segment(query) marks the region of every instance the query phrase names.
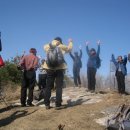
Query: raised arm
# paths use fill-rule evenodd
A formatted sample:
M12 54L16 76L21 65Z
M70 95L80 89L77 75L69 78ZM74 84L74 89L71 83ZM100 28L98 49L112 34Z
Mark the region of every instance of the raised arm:
M123 64L126 65L127 63L127 56L125 55L124 57Z
M97 55L100 55L100 45L99 43L97 51Z
M86 44L86 51L88 55L89 57L90 55L90 51L88 45L89 45L89 41L87 41Z
M74 57L71 51L70 53L69 53L71 58L74 60Z
M100 47L101 41L99 39L97 42L98 47L97 52L98 57L100 53Z
M112 53L112 58L111 56L112 60L112 61L115 65L116 67L118 63L117 62L114 55Z
M86 47L86 51L88 55L89 57L90 55L90 53L88 45Z
M80 48L80 60L82 57L82 50Z
M72 48L73 48L73 44L72 39L69 39L69 43L68 46L67 46L63 44L61 44L59 45L64 52L67 53L71 52Z

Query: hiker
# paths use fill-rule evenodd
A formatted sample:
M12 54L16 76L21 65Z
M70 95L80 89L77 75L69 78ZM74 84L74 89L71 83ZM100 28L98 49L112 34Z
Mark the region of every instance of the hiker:
M100 51L100 40L97 42L98 46L97 53L96 50L93 48L92 47L89 51L89 46L88 48L89 42L86 42L86 50L88 55L87 70L88 85L88 91L93 92L91 93L95 92L95 90L96 78L95 78L97 70L101 65L100 61L101 63L101 61L99 57Z
M37 100L39 101L44 98L45 94L46 83L47 73L46 69L45 69L41 66L44 65L45 59L42 59L41 62L41 64L39 68L38 81L38 85L40 92Z
M81 87L81 83L80 74L80 69L82 68L82 64L81 60L82 56L82 51L80 46L79 50L80 48L80 55L78 55L78 52L74 52L74 56L71 51L70 54L70 55L73 60L73 74L75 87L79 86L80 87Z
M23 76L21 90L21 106L24 107L26 106L27 91L27 87L29 89L28 96L27 105L30 106L35 106L32 104L33 98L33 92L36 80L36 74L35 70L36 72L38 65L38 57L36 55L37 52L35 48L31 48L30 50L30 54L23 56L23 57L20 62L19 65L20 67L21 65L21 69L22 67L24 71L23 72Z
M62 104L62 90L64 77L64 73L67 67L66 62L65 64L64 56L62 56L66 53L69 53L72 49L73 44L71 39L69 39L69 45L67 46L62 43L62 39L60 37L56 37L51 43L45 45L44 48L44 49L47 54L47 59L43 66L43 68L47 70L47 78L45 94L45 98L44 102L45 102L46 109L50 109L50 101L51 93L51 89L54 85L54 81L55 81L56 87L56 99L55 106L56 104L56 109L59 109L63 107Z
M117 61L116 60L113 54L112 55L112 61L115 65L116 69L115 77L116 75L118 86L118 92L121 94L126 94L125 89L125 77L127 74L127 70L126 66L127 62L127 55L126 57L125 55L123 60L122 56L118 56Z
M44 65L45 59L42 59L41 62L41 64L39 68L38 81L38 86L40 91L41 89L45 88L46 84L47 71L46 70L42 68L43 63Z

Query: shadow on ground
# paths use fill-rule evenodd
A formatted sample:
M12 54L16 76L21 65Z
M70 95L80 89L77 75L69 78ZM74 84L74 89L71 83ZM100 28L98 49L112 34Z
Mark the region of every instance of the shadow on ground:
M14 121L15 120L19 118L27 116L32 114L38 110L34 110L33 112L29 113L28 112L25 108L25 110L17 111L13 113L9 116L3 119L0 119L0 127L2 127L8 125Z

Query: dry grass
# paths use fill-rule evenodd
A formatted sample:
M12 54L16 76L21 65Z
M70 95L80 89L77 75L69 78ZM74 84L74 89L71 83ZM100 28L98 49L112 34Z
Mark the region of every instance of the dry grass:
M11 84L7 84L9 85L4 86L4 89L2 89L2 92L7 101L12 101L16 100L20 98L20 88L22 87L15 85L14 86Z
M18 107L10 109L12 110L3 111L5 110L1 108L0 111L0 130L48 130L58 130L58 127L60 124L65 125L64 130L104 130L104 127L101 126L93 121L96 119L104 117L104 115L100 113L102 111L109 107L122 104L123 103L130 103L129 98L130 100L130 96L122 96L118 94L113 92L114 93L108 93L103 96L103 101L98 103L86 105L81 105L65 108L67 109L58 110L58 111L53 108L49 110L45 110L45 108L35 107L28 107L24 108ZM13 100L19 96L18 93L19 93L17 89L17 92L15 92L11 90L9 98L10 97L11 97L10 100Z

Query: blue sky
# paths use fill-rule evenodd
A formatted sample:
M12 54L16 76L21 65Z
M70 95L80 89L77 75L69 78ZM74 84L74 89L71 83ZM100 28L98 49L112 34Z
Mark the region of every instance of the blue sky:
M74 47L73 51L78 50L79 45L82 45L83 55L82 62L83 60L83 65L82 72L86 74L86 64L88 59L85 48L85 41L89 40L91 42L90 47L98 48L96 42L99 38L102 41L101 50L102 67L97 71L101 74L105 75L109 74L110 58L113 52L116 56L128 54L130 50L129 44L130 40L130 0L0 0L0 30L2 33L2 38L3 48L2 55L5 60L17 54L21 54L24 50L28 53L29 48L34 47L38 50L38 54L45 58L45 54L43 50L43 45L51 41L54 37L59 36L63 39L63 42L67 44L68 38L72 38L74 43ZM72 73L72 61L68 54L66 56L66 60L68 64L69 69L69 73ZM130 72L130 65L128 62L128 72Z

